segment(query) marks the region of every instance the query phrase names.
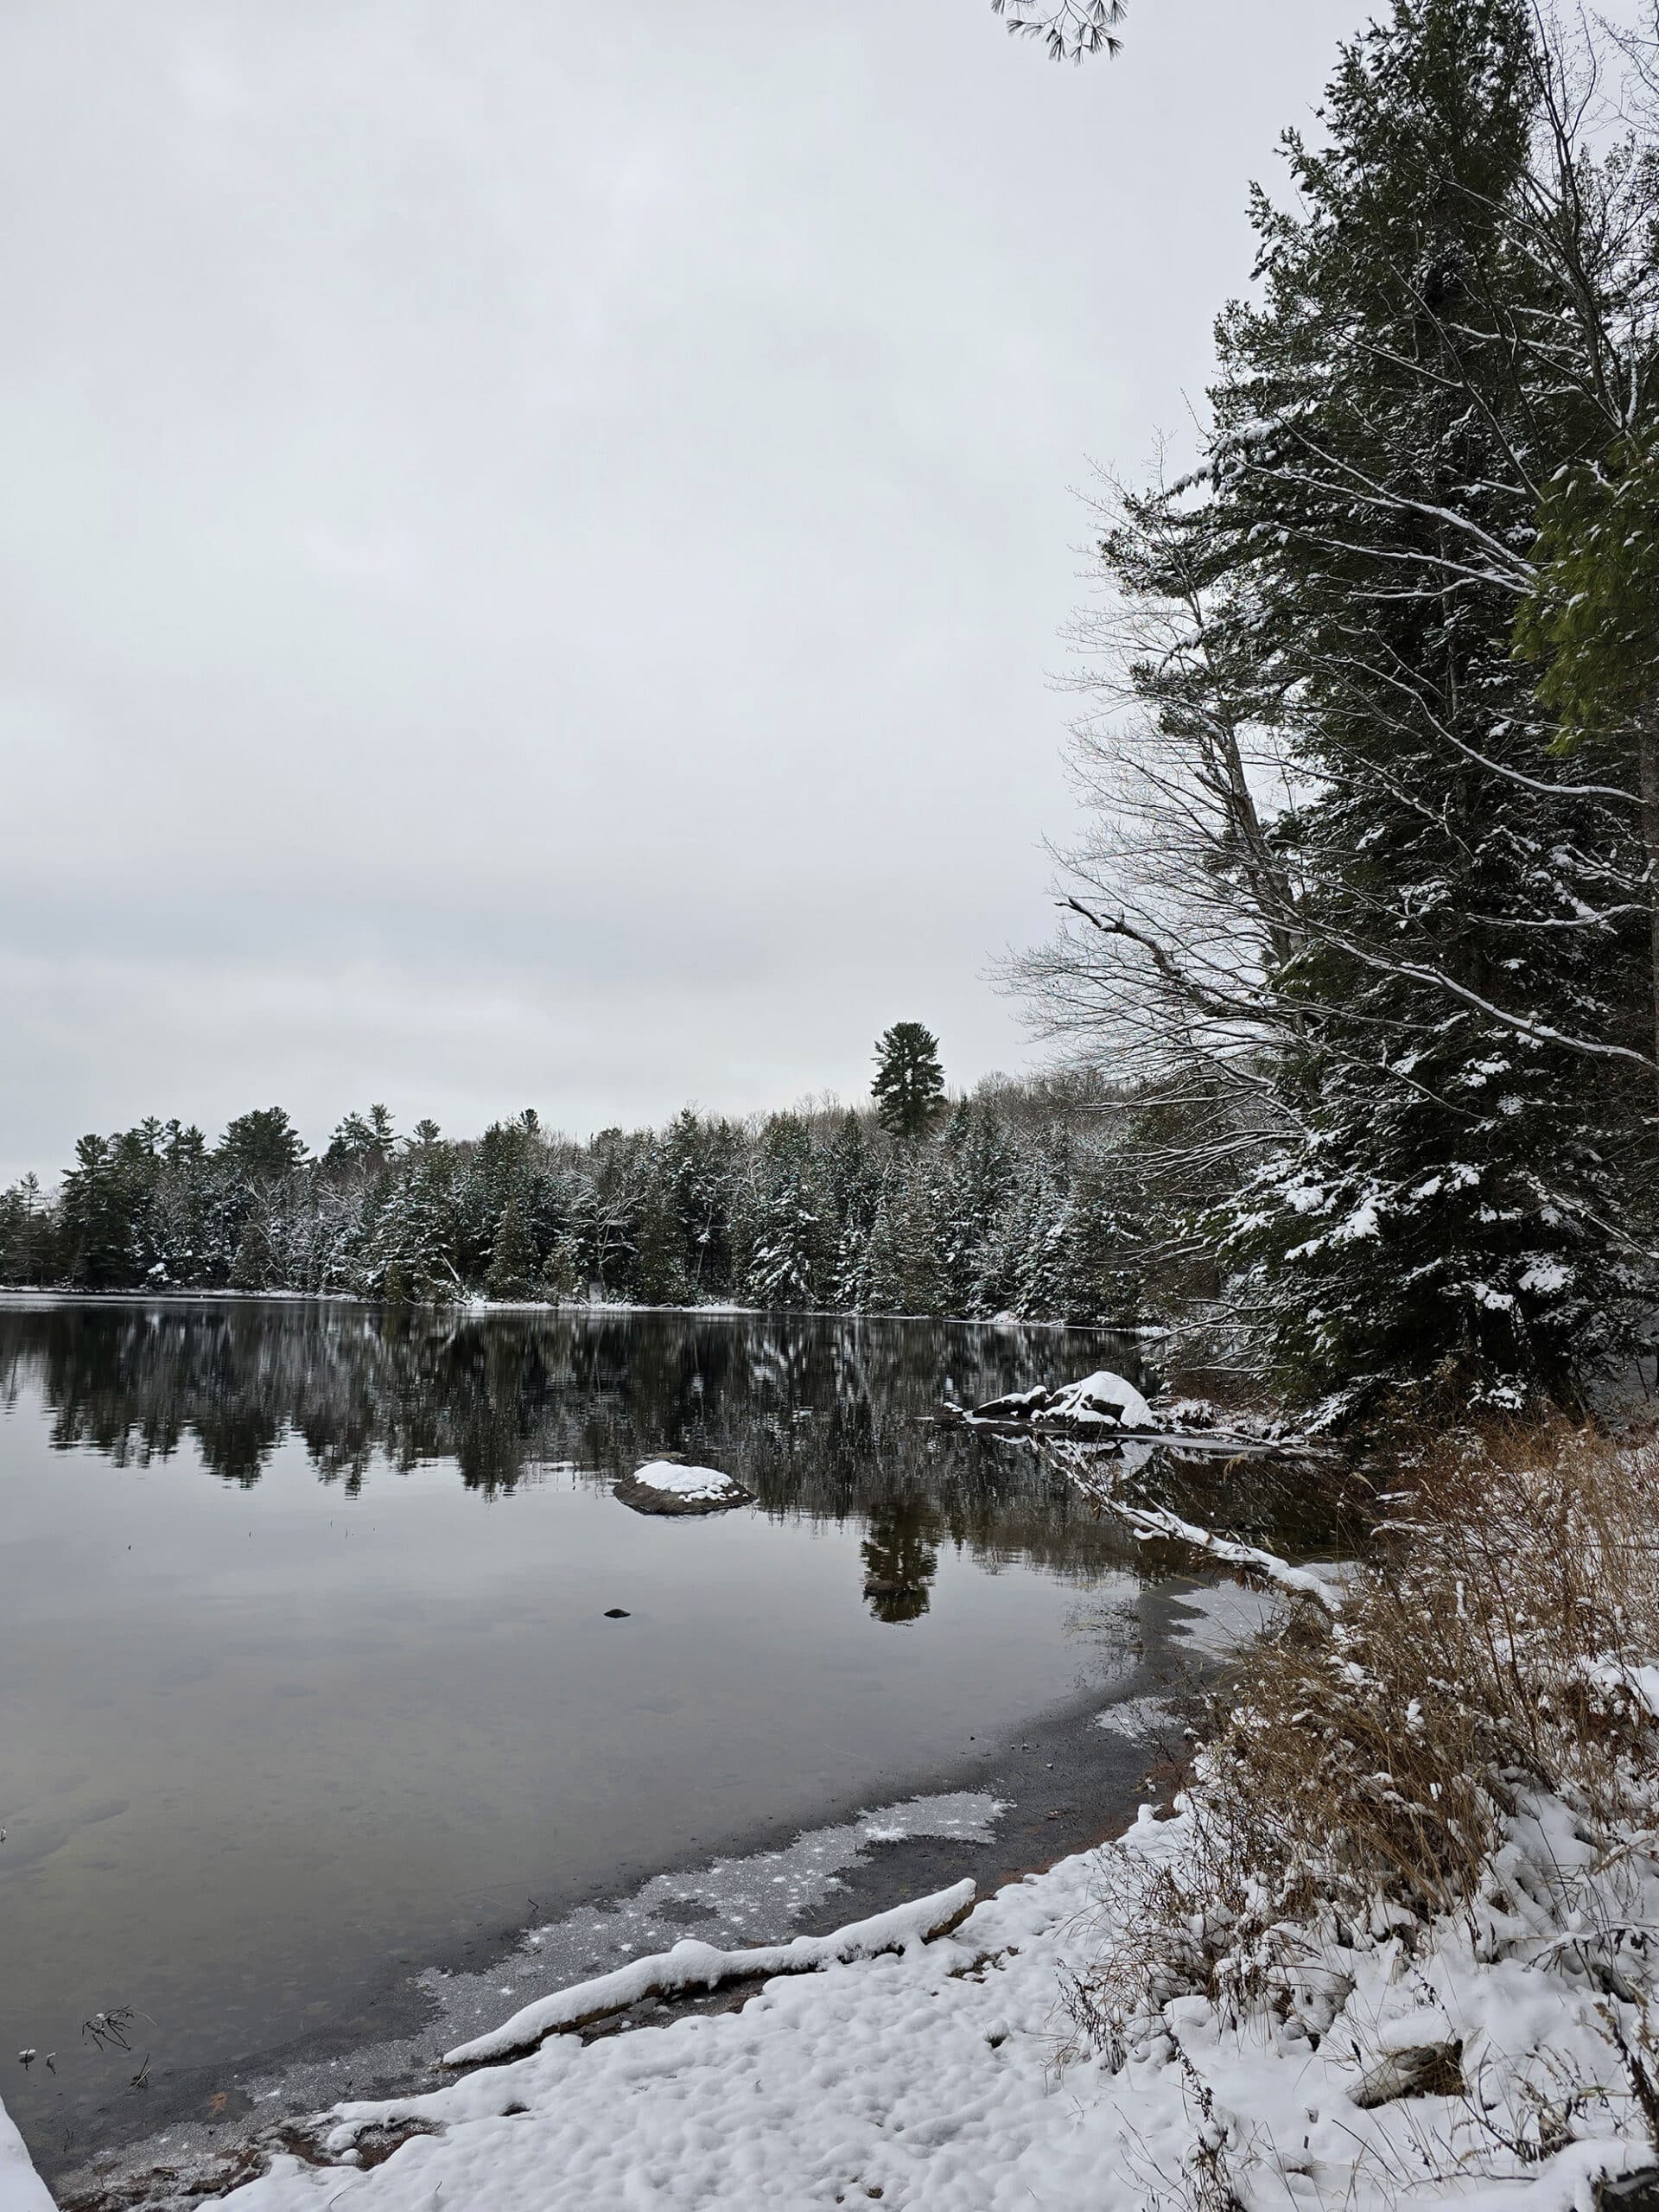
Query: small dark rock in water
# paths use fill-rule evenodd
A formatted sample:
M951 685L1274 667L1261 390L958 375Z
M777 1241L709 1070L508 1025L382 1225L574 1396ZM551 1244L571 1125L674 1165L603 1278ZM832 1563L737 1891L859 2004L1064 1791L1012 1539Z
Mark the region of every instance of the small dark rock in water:
M619 1608L607 1609L604 1618L610 1619L621 1619L632 1617L626 1610Z

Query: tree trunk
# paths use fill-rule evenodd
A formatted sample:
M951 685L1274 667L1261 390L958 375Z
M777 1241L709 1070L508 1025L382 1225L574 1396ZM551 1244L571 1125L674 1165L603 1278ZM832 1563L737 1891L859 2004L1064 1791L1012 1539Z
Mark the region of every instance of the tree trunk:
M1638 757L1641 830L1648 863L1648 889L1650 909L1650 971L1653 1007L1652 1048L1656 1060L1659 1060L1659 705L1653 705L1642 715L1638 728Z

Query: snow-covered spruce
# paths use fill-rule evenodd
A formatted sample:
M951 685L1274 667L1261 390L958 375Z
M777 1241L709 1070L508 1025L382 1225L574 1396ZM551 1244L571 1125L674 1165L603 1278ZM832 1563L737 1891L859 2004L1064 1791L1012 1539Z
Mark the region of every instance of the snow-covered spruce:
M637 1512L667 1516L709 1514L752 1502L752 1494L721 1471L658 1459L648 1462L613 1484L613 1496Z

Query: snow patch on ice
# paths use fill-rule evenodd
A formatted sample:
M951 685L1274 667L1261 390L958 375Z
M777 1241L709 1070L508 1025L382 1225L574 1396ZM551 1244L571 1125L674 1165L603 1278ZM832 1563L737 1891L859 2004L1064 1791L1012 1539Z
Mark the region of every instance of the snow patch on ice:
M1132 1738L1149 1737L1168 1716L1170 1709L1168 1700L1151 1697L1125 1700L1103 1708L1094 1716L1093 1726L1109 1733Z
M892 1951L911 1952L944 1926L955 1924L972 1904L976 1885L970 1878L944 1891L905 1904L823 1936L798 1936L787 1943L728 1951L694 1939L683 1939L669 1952L651 1956L541 1999L520 2010L501 2026L445 2054L445 2065L462 2067L521 2051L549 2034L621 2012L643 2000L741 1978L823 1971L834 1965L874 1958Z
M1208 1657L1221 1658L1250 1637L1262 1632L1274 1617L1275 1599L1265 1592L1239 1584L1225 1583L1180 1591L1175 1601L1187 1618L1176 1618L1171 1628L1192 1649Z
M499 2024L504 1983L524 2003L664 1949L688 1935L725 1950L779 1942L845 1888L846 1875L869 1864L871 1847L918 1839L977 1844L990 1842L1008 1804L988 1792L940 1792L873 1808L849 1820L805 1831L779 1848L653 1877L636 1891L608 1904L584 1907L527 1929L512 1952L476 1973L428 1969L415 1979L432 2005L430 2019L411 2034L354 2050L345 2063L321 2058L243 2082L261 2126L332 2105L357 2082L429 2081L431 2067L447 2050ZM164 2152L156 2138L133 2144L121 2156L122 2171L146 2171L157 2161L182 2169L224 2153L226 2133L180 2122ZM50 2212L50 2200L21 2202L15 2212ZM327 2170L331 2190L345 2185L346 2172ZM492 2202L488 2195L471 2201L477 2212ZM1 2195L0 2212L15 2210Z

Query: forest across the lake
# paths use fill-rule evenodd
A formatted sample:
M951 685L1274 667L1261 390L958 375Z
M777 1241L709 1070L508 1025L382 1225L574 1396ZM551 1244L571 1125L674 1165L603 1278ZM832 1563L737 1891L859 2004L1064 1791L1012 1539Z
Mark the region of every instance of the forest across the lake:
M31 1175L0 1195L0 1283L105 1290L223 1289L359 1294L392 1304L493 1299L755 1306L1134 1324L1143 1309L1143 1229L1111 1086L1084 1075L1027 1083L994 1082L930 1116L913 1135L887 1129L877 1112L822 1105L742 1122L684 1110L662 1130L610 1128L583 1142L547 1130L533 1109L457 1141L425 1120L401 1138L384 1106L347 1114L315 1157L283 1109L243 1114L212 1144L200 1129L153 1118L111 1136L86 1135L54 1196Z

